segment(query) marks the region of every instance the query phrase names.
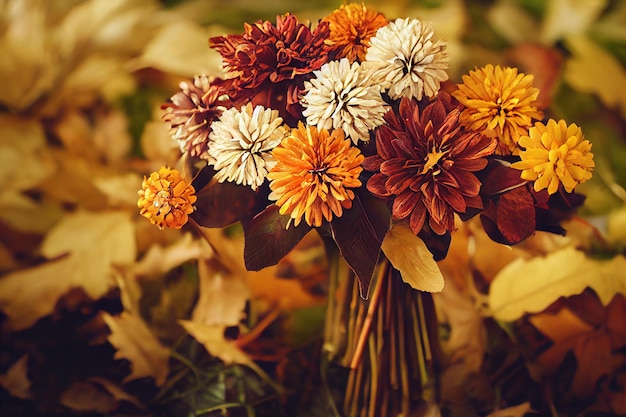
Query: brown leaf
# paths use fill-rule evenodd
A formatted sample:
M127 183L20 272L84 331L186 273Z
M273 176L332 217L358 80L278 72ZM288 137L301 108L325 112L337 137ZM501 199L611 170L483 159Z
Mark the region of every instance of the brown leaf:
M27 376L28 368L28 355L24 355L9 368L6 373L0 376L0 386L4 387L9 393L13 397L24 399L32 399L31 382Z
M113 397L116 401L125 401L130 403L134 405L139 409L145 409L145 407L138 398L132 395L127 392L117 383L105 378L97 377L93 377L88 380L101 386L109 392Z
M564 359L566 354L573 349L576 344L578 338L594 331L594 327L586 323L578 316L572 313L569 308L563 308L555 313L540 313L529 317L529 320L540 332L553 341L553 346L539 356L539 361L541 362L548 373L552 373Z
M132 404L142 411L146 407L134 396L124 391L124 389L114 382L105 378L93 377L85 381L81 381L75 382L62 392L60 400L61 404L76 411L87 412L109 413L119 408L121 402L125 401Z
M130 361L132 366L132 372L124 381L132 380L145 377L154 377L156 386L160 386L166 381L169 371L169 350L159 342L143 320L137 315L124 310L120 316L113 316L104 312L103 319L111 330L111 334L108 338L109 342L118 350L115 355L116 359L124 358Z
M380 255L382 242L391 225L390 213L384 201L376 198L367 193L356 191L351 210L345 210L342 216L338 218L334 218L330 225L332 236L343 258L354 272L358 280L361 298L367 299L372 276Z
M526 415L530 412L532 412L531 406L530 402L526 402L515 406L497 410L487 415L486 417L522 417Z
M251 359L243 351L239 349L233 341L227 340L224 336L224 331L225 327L217 325L209 326L200 323L184 320L178 321L185 329L188 333L204 346L211 355L220 359L227 364L235 363L240 364L251 364Z
M242 220L245 235L244 260L248 270L258 271L268 266L275 265L290 251L295 247L298 243L311 229L304 221L297 226L292 225L286 227L291 220L289 216L280 215L278 205L272 204L252 218Z
M115 410L119 406L119 402L115 400L111 394L94 383L81 381L74 383L60 394L60 403L65 406L73 410L81 412L86 412L109 413Z
M253 214L259 195L259 191L254 191L249 187L236 184L232 182L219 182L213 178L208 179L208 183L200 188L204 176L212 177L213 170L209 168L204 168L192 183L196 188L197 200L195 205L196 211L190 217L202 226L209 228L218 228L227 226Z

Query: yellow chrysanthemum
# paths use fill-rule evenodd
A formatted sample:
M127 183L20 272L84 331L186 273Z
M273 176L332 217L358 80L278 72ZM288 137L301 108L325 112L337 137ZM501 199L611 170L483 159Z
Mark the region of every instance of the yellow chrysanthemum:
M140 214L148 218L150 222L162 229L164 227L178 229L188 222L188 215L192 213L195 209L193 205L197 200L194 187L182 178L179 171L171 169L167 167L163 167L157 172L153 172L147 179L145 176L142 184L142 189L138 191L139 198L138 203L140 210Z
M458 85L458 90L451 94L465 106L460 118L461 123L473 131L480 131L491 137L497 137L500 142L498 153L503 154L517 153L518 149L517 145L519 136L527 133L534 120L542 119L543 115L537 106L538 89L532 86L535 76L522 74L515 68L486 65L485 67L472 71L462 77L463 83Z
M343 213L343 209L350 209L355 193L349 189L361 186L361 182L358 178L362 170L361 164L364 158L359 149L351 146L351 141L345 138L344 130L336 129L330 133L325 129L300 124L272 151L277 163L267 176L271 180L270 187L272 191L269 196L280 208L280 214L289 214L296 227L301 221L303 216L306 223L319 228L324 220L331 221L333 216L340 217Z
M521 178L534 182L535 192L547 188L549 194L555 194L561 182L567 192L572 192L576 185L582 183L591 178L594 166L593 155L590 151L591 143L585 139L581 130L576 124L567 125L564 120L557 121L550 119L546 125L539 122L529 129L529 134L519 137L519 144L523 149L519 154L521 161L514 163L512 167L522 170Z
M370 40L376 33L378 29L388 24L388 21L383 14L362 4L351 3L351 4L341 5L341 7L322 20L329 23L330 35L326 43L332 46L336 55L334 59L347 58L352 62L357 61L362 62L365 58L367 50L370 45Z

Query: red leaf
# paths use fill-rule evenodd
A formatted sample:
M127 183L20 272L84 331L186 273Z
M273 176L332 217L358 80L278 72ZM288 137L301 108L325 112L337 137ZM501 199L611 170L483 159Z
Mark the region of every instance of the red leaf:
M359 283L360 294L362 298L367 299L370 282L380 254L382 242L390 226L390 212L385 202L365 193L361 193L357 190L352 208L344 211L342 216L331 221L330 226L333 238L346 262L355 273Z
M521 171L510 167L511 163L506 160L498 158L490 159L490 160L487 166L478 176L482 183L481 190L481 194L487 196L493 196L522 186L528 183L527 181L521 178Z
M516 244L520 242L533 234L535 230L535 215L534 200L528 191L525 187L511 190L503 194L500 198L498 203L497 218L497 224L498 228L507 241L511 244Z
M279 207L273 204L252 218L242 220L245 237L244 254L244 258L246 269L254 271L258 271L268 266L275 265L295 247L296 245L312 228L302 221L296 228L291 224L288 229L286 227L290 217L279 213Z

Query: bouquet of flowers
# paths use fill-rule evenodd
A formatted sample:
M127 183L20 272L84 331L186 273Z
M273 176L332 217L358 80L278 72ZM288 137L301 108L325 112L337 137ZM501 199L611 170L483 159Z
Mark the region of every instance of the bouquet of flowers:
M262 21L244 25L243 34L213 37L209 43L223 58L224 75L200 75L184 83L164 106L164 118L183 155L180 171L165 167L145 178L137 201L142 214L159 227L180 228L188 222L204 227L223 227L240 221L245 236L244 263L252 271L278 263L314 228L355 278L355 287L368 311L386 302L409 306L405 314L391 313L397 334L413 316L422 324L429 310L417 293L442 290L443 282L435 262L446 257L456 222L479 216L487 235L506 246L519 243L538 230L565 233L559 223L584 201L574 188L591 177L594 166L590 143L576 124L547 118L538 99L540 91L533 86L533 76L514 68L489 65L469 71L458 85L448 80L448 54L445 41L437 38L431 23L409 18L389 20L382 14L362 4L345 4L315 24L302 23L292 13L276 17L276 22ZM428 358L426 331L417 330L415 347ZM392 381L401 379L392 368L387 376ZM419 292L397 287L402 280ZM368 328L374 319L360 321L360 326ZM394 350L387 358L398 358Z
M181 90L164 105L164 118L192 170L193 179L165 167L144 180L138 203L142 214L159 227L181 228L190 218L203 227L223 227L240 220L246 238L245 266L256 271L280 261L312 227L333 240L361 283L361 294L366 298L371 277L381 253L392 258L383 242L397 228L406 228L423 241L436 260L445 257L456 215L465 220L479 214L488 236L504 244L517 244L538 230L562 233L559 223L569 211L582 203L582 197L574 193L576 185L590 179L594 165L590 144L576 124L546 119L538 105L539 90L532 85L534 78L515 69L489 65L466 74L461 85L448 84L446 42L436 38L432 25L416 19L387 20L381 13L359 4L347 4L312 26L301 22L293 14L279 15L275 24L265 21L245 25L244 34L210 38L210 46L223 55L225 78L203 75L181 85Z

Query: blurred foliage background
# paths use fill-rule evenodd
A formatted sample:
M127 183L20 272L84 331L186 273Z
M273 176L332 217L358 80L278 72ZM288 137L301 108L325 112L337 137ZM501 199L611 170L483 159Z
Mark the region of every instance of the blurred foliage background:
M327 416L336 413L345 389L346 369L325 363L320 354L328 296L327 265L319 239L312 233L278 266L250 273L243 267L241 232L236 226L223 230L158 230L137 213L136 200L143 175L178 162L179 152L161 119L160 105L178 90L178 83L201 73L220 74L220 55L208 48L208 37L243 31L243 24L289 12L315 23L340 5L337 1L165 0L0 0L0 372L0 409L2 415L190 415ZM577 416L626 415L626 260L626 2L619 0L406 0L367 2L390 17L415 17L433 22L437 35L448 42L453 83L469 70L489 63L515 66L534 75L547 116L578 124L593 145L596 165L593 179L577 189L588 197L578 217L566 223L567 237L539 233L514 249L494 244L476 222L459 225L449 256L441 265L447 288L435 297L442 352L439 377L439 401L427 415L464 416Z

